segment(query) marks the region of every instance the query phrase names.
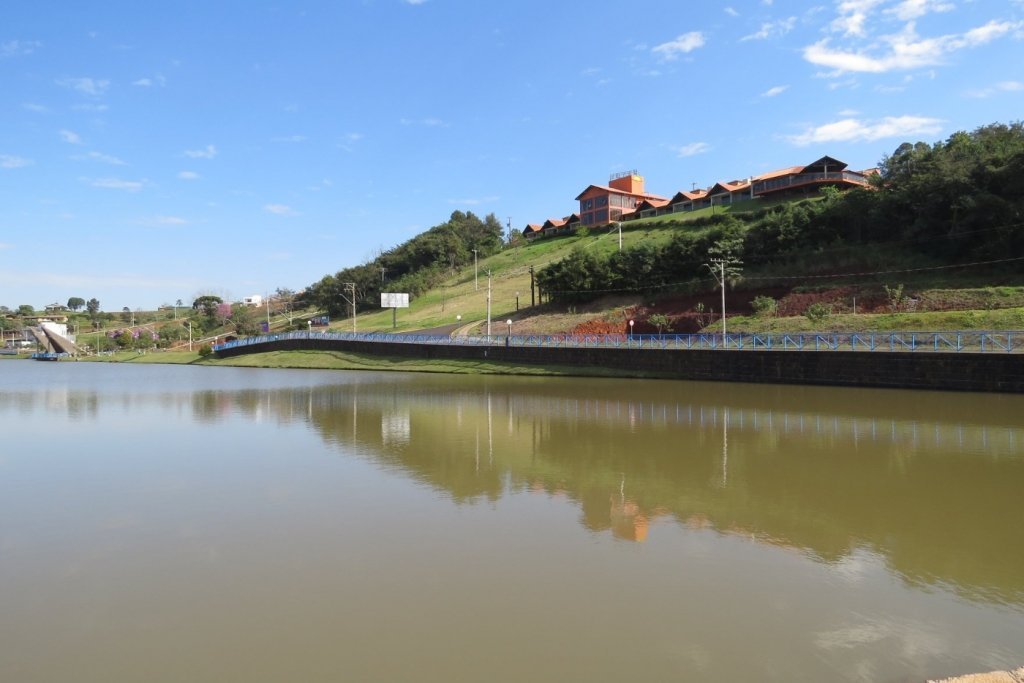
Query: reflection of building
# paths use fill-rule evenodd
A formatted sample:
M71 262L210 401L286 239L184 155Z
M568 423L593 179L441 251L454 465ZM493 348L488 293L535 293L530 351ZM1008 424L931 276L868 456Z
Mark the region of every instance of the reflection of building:
M619 539L641 542L647 538L649 527L649 518L640 509L636 503L627 499L617 498L613 495L611 499L610 519L612 534Z

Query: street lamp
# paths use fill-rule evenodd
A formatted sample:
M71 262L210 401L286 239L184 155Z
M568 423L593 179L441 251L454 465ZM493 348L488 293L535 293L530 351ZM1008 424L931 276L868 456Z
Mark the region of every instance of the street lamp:
M635 321L631 318L628 322L629 326L629 337L630 341L632 341L633 335L633 330Z
M311 332L312 320L307 320L307 339L311 338Z
M474 256L474 276L475 290L479 290L478 283L478 249L472 249Z
M516 310L518 313L519 309L519 300L520 292L516 290L515 294L516 300Z

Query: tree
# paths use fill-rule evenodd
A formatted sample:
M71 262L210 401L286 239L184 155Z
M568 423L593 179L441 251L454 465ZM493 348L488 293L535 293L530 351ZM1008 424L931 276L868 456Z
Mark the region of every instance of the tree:
M100 302L95 298L91 298L86 304L86 309L89 314L94 317L96 316L100 309Z
M19 305L17 310L17 314L22 317L27 317L35 315L35 310L33 306L27 304Z
M193 309L200 312L205 316L212 319L216 315L218 306L223 303L222 297L212 295L204 295L195 299L192 304Z
M82 308L86 305L86 301L80 297L70 297L67 302L67 306L71 311L76 311Z
M655 313L648 316L647 322L652 325L658 330L658 335L662 334L666 330L671 330L671 321L667 315L659 313Z
M131 311L129 307L126 306L122 308L121 319L125 322L129 322L132 320L132 316Z

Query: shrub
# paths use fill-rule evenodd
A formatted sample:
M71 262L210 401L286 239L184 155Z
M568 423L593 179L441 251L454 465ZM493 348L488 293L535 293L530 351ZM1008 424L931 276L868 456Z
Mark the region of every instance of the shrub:
M758 296L750 302L756 316L759 317L774 316L777 310L777 303L774 298L765 296Z
M213 352L211 345L207 343L200 346L198 350L198 355L203 358L210 356Z
M805 316L810 321L817 324L828 318L831 314L831 307L821 303L813 303L805 310Z

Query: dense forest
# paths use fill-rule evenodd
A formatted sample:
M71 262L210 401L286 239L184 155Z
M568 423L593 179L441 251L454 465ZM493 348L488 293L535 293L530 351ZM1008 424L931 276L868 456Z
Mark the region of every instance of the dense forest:
M398 246L382 253L364 264L344 269L332 275L328 275L306 289L300 297L300 303L314 306L333 315L347 313L350 295L345 283L355 283L355 298L358 306L379 306L381 292L403 292L416 296L428 290L459 269L473 263L475 249L477 258L482 259L499 251L502 246L503 228L493 213L481 219L471 212L454 211L446 222L433 227Z
M566 258L539 271L536 280L549 301L570 303L589 300L610 292L700 291L714 285L707 264L716 257L734 263L733 274L758 273L763 281L840 272L850 268L868 270L901 258L906 265L935 266L983 262L998 268L1024 259L1024 123L994 124L970 132L957 132L942 143L905 143L881 160L874 188L844 192L825 187L819 200L790 203L756 212L719 215L686 223L667 244L638 246L606 256L578 248Z

